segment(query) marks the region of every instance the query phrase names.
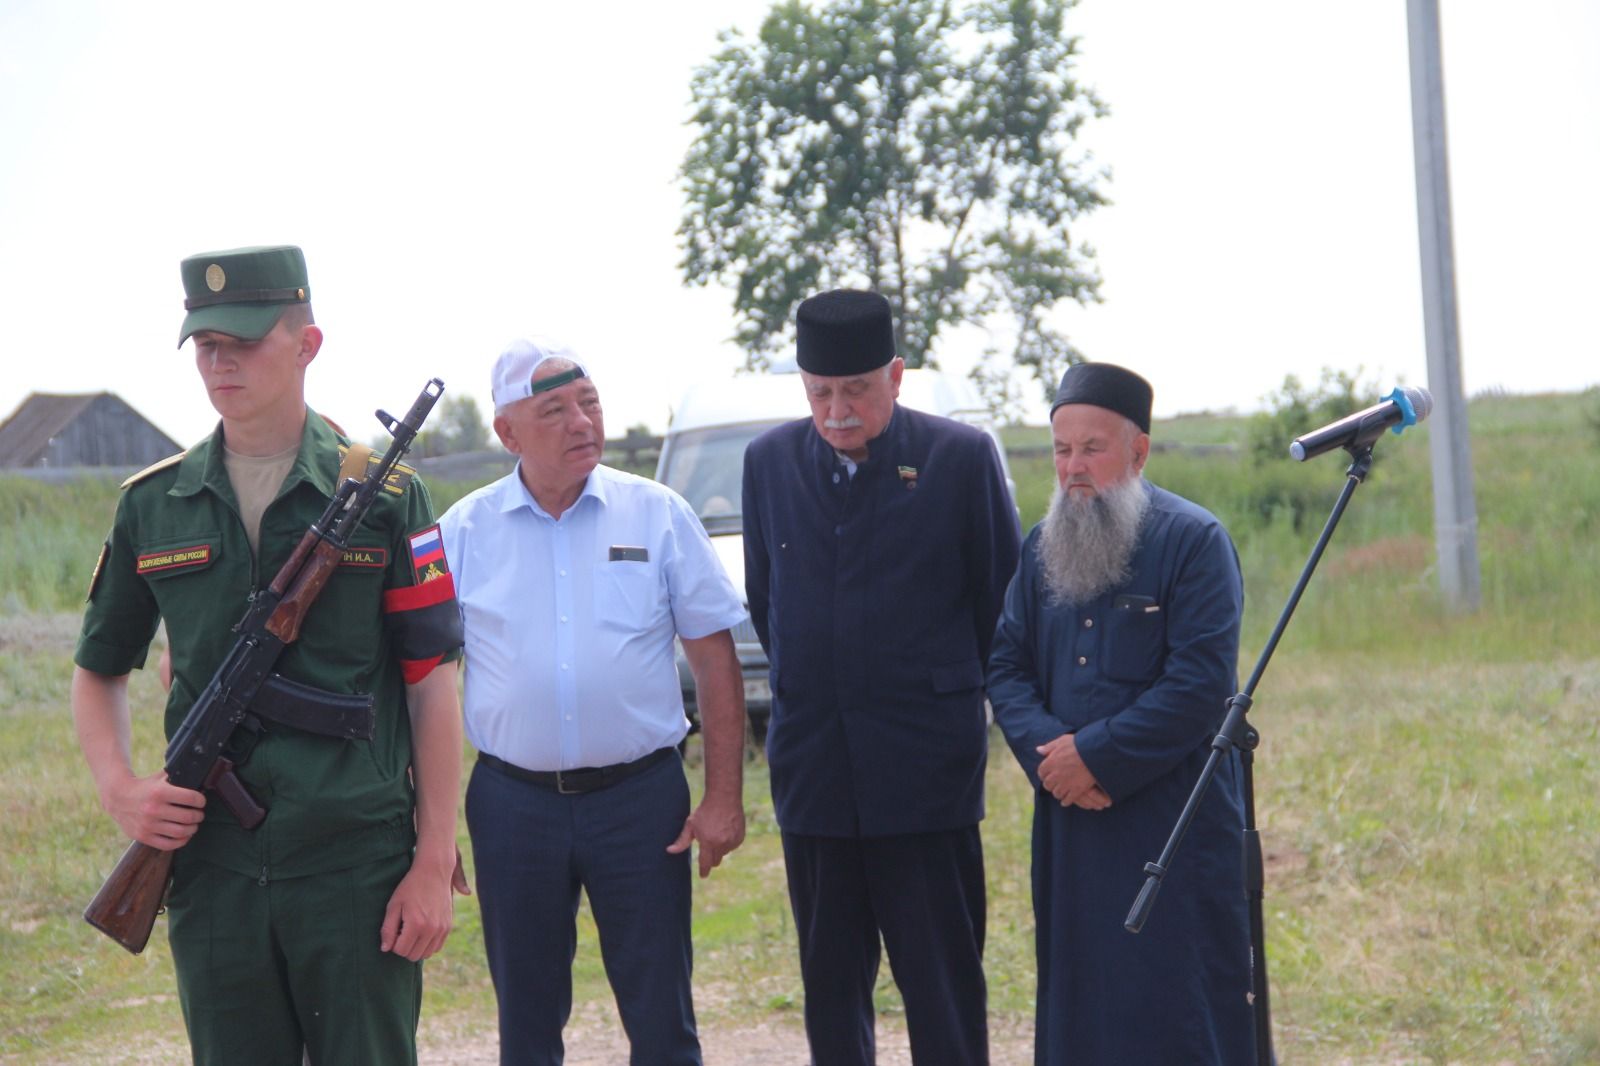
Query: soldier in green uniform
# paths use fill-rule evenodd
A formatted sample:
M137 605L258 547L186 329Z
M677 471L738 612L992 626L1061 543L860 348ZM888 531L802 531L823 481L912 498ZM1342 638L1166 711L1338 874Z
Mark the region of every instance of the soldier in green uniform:
M190 257L180 267L187 298L179 346L192 336L198 374L221 421L209 439L128 479L95 573L75 658L71 703L79 739L105 809L130 838L177 853L168 904L170 942L195 1063L213 1066L300 1066L303 1051L314 1064L390 1066L414 1062L422 961L441 947L450 929L462 732L454 669L434 669L460 657L460 618L426 488L406 467L391 478L276 670L287 678L333 693L371 693L375 707L374 738L349 740L268 722L252 722L238 776L269 813L258 829L245 830L223 803L131 767L127 674L143 664L159 621L166 623L172 674L164 721L169 738L228 650L252 592L269 584L309 525L323 510L342 472L361 469L361 452L347 462L348 441L304 403L304 375L323 342L311 314L305 263L300 248L245 248Z

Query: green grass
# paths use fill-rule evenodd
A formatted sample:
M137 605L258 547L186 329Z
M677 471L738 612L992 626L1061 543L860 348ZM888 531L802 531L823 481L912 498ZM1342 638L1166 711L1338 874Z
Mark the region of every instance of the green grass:
M99 550L110 529L119 482L109 478L92 477L51 484L13 475L0 475L0 576L0 613L14 615L27 611L65 610L84 602Z
M1265 738L1258 769L1269 858L1269 940L1278 1020L1291 1033L1304 1032L1308 1046L1349 1054L1399 1047L1425 1061L1579 1062L1600 1051L1599 925L1594 921L1600 837L1600 763L1593 710L1600 698L1600 668L1591 660L1508 665L1442 661L1373 669L1365 656L1298 656L1285 663L1276 699L1254 717Z
M1282 1062L1588 1064L1600 1054L1600 656L1600 482L1592 397L1487 397L1471 405L1484 608L1463 618L1445 612L1435 589L1426 428L1381 442L1379 464L1356 496L1260 688L1251 718L1264 736L1256 764L1260 823L1268 852L1267 923L1276 1041ZM122 849L116 829L100 811L73 740L66 691L76 614L116 493L108 483L49 487L0 479L0 560L6 564L0 642L0 912L0 1061L32 1064L103 1060L120 1049L182 1034L162 930L142 957L130 957L83 924L78 913ZM749 840L696 891L697 1007L703 1017L744 1025L795 1021L802 1001L778 844L761 761L748 764ZM1242 668L1248 672L1344 479L1339 458L1256 467L1239 454L1156 452L1149 477L1219 513L1236 537L1249 591ZM988 968L994 1025L1025 1029L1032 1015L1033 961L1027 849L1031 798L1007 751L994 744L984 838L989 871ZM426 1017L470 1032L493 1031L494 1015L475 900L459 900L454 938L427 969ZM583 916L575 979L579 1017L606 1013L609 996L590 920ZM133 676L136 764L157 765L159 692L144 671ZM1242 420L1210 416L1157 424L1156 435L1204 444L1242 440ZM1046 457L1012 460L1027 525L1042 513L1052 470ZM877 1000L891 1016L901 1009L885 971ZM439 486L438 498L453 499L469 486ZM1012 445L1048 437L1035 426Z
M1360 653L1280 653L1253 718L1265 738L1257 759L1260 817L1268 851L1267 913L1277 1039L1283 1061L1579 1063L1600 1052L1600 923L1600 813L1592 798L1600 792L1600 666L1593 661L1371 663ZM182 1033L162 930L142 957L131 957L82 924L78 913L122 848L116 831L98 810L63 708L72 617L47 616L5 624L0 658L9 676L33 677L28 693L0 712L0 800L8 814L0 839L9 860L0 879L0 985L12 991L0 1005L0 1057L19 1063L56 1063L94 1048ZM746 844L696 890L697 997L701 1017L746 1024L796 1017L802 996L764 767L758 759L748 765L749 834ZM1028 877L1029 794L1008 754L996 739L989 777L989 816L984 826L990 885L988 971L995 1024L1025 1026L1032 1013L1033 952ZM427 968L426 1016L473 1030L493 1029L493 1000L482 956L476 901L462 899L453 940ZM581 1011L608 1013L609 997L591 922L583 912L574 989ZM148 767L157 761L155 685L135 674L136 760ZM877 1000L887 1015L901 1010L885 969Z

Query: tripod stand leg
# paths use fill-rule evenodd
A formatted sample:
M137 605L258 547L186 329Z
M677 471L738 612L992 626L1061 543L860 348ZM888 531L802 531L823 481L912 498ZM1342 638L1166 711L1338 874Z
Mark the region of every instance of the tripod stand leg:
M1240 751L1245 817L1243 859L1243 877L1248 906L1251 946L1252 1002L1257 1066L1276 1066L1272 1035L1264 925L1264 856L1259 832L1255 820L1255 805L1253 791L1253 749L1252 745Z

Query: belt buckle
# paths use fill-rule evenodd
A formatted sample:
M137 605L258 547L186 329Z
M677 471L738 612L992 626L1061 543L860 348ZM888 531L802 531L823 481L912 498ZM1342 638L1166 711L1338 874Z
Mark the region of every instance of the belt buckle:
M566 795L584 794L597 788L602 779L602 772L594 767L568 771L556 771L557 794ZM572 788L567 785L569 781L573 782Z

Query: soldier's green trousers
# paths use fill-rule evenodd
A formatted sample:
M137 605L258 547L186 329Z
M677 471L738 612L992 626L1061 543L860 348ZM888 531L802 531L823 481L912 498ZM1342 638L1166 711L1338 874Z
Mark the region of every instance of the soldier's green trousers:
M169 935L195 1066L301 1066L304 1052L314 1066L405 1066L416 1063L415 1036L421 1001L421 965L379 950L381 924L391 894L410 866L410 855L405 854L351 869L266 883L202 862L178 863L168 903Z

